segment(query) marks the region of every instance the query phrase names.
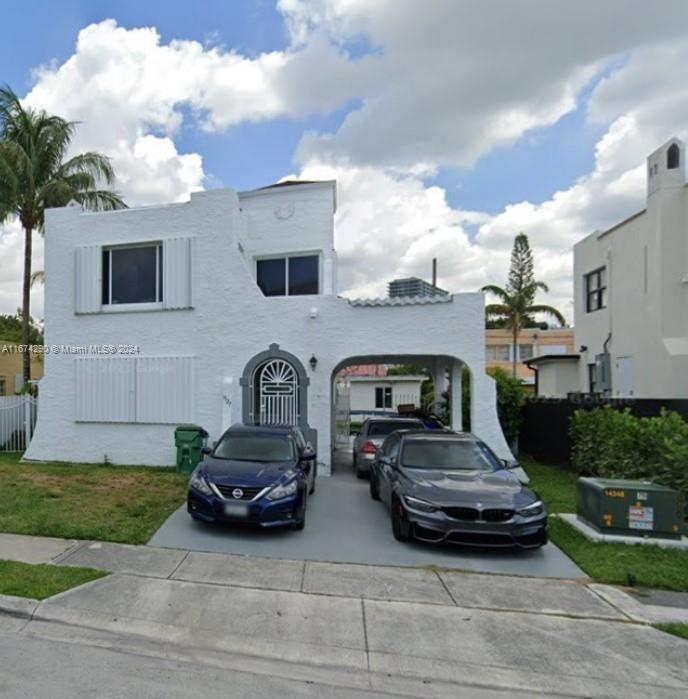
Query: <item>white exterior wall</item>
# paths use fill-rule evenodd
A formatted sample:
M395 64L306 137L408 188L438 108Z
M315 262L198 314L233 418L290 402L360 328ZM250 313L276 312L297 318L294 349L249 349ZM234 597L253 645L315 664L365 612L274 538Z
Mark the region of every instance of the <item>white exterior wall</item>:
M648 170L653 172L649 185L646 211L608 232L591 234L574 246L575 333L577 346L587 346L587 351L581 353L578 381L580 391L589 391L587 364L595 362L595 355L603 352L604 341L609 337L608 348L611 356L612 396L644 398L688 398L688 191L685 184L684 167L685 150L681 142L674 139L648 158ZM607 266L607 309L586 313L584 275L602 266ZM681 151L681 168L666 170L666 150L671 142L679 144ZM629 381L623 380L624 365L628 371Z
M538 365L537 391L537 395L541 397L556 398L566 398L569 393L578 391L579 377L579 370L578 365L575 361L567 362L555 362L549 363L545 362Z
M396 410L400 403L411 403L420 408L421 388L422 380L416 379L410 380L392 376L394 377L377 377L373 380L360 380L350 379L350 411L363 411L367 413L374 413L378 411L385 411ZM380 387L392 387L392 408L376 408L376 389Z
M193 358L194 391L189 408L190 419L208 429L211 439L217 439L228 424L242 421L242 392L239 380L249 360L275 343L298 358L308 372L308 422L318 433L318 458L326 475L330 466L333 373L350 358L359 356L435 354L458 358L469 365L474 377L474 431L503 458L511 458L497 418L494 383L484 372L484 302L482 293L458 294L447 303L393 307L359 307L333 295L265 298L257 286L248 259L257 251L284 252L299 243L288 231L290 221L300 221L304 243L298 250L315 248L319 238L325 259L331 249L331 221L333 214L333 186L283 188L240 200L232 189L195 193L187 203L94 214L68 207L48 212L45 255L46 283L45 332L47 345L138 345L142 357L184 356ZM75 314L75 248L83 243L106 245L193 236L190 309ZM75 356L52 352L46 356L45 377L41 382L39 418L36 433L24 457L35 460L165 465L175 463L174 425L76 422ZM274 211L286 201L295 209L290 218L279 218ZM308 364L312 354L318 359L315 371Z

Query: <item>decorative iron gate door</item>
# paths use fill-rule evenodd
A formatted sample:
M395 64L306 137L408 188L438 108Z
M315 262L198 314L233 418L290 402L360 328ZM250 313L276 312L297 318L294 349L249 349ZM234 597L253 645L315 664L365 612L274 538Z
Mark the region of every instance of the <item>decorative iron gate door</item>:
M280 359L272 359L258 369L259 397L259 424L276 424L297 425L299 420L298 377L294 367L287 361Z

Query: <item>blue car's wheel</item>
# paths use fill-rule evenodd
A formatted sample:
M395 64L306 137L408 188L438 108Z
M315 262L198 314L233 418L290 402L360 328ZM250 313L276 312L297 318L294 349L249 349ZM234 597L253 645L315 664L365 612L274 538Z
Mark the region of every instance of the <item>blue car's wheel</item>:
M401 502L396 497L392 504L391 518L393 534L398 541L405 542L411 540L410 524L407 519Z

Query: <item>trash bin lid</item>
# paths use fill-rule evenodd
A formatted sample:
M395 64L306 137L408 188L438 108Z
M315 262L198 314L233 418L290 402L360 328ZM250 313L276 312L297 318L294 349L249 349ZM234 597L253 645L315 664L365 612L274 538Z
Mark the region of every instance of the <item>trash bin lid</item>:
M180 424L175 429L175 434L183 432L191 432L200 434L205 437L209 435L206 430L200 426L193 424Z

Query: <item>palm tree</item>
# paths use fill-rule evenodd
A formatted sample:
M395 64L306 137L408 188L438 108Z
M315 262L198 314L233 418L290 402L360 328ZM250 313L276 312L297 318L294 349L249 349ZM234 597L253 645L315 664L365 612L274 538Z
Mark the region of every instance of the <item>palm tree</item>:
M19 220L24 232L24 260L22 306L22 344L29 345L32 248L33 231L43 234L45 209L64 206L73 200L90 210L112 210L126 207L119 194L107 189L97 189L100 181L109 186L114 182L114 173L108 158L97 152L87 152L65 159L77 124L45 112L23 107L15 93L8 87L0 88L0 225L13 217ZM30 357L26 351L23 356L23 376L25 382L30 380Z
M565 325L565 319L558 309L548 305L534 303L537 290L548 292L548 286L543 282L535 280L533 258L528 239L524 233L519 233L515 239L511 255L511 264L508 281L505 288L494 285L485 285L481 290L499 298L499 303L486 305L486 316L499 321L512 332L512 377L517 378L517 357L518 339L522 328L535 324L534 315L541 314L553 317L560 325Z

